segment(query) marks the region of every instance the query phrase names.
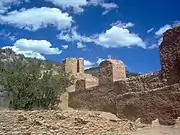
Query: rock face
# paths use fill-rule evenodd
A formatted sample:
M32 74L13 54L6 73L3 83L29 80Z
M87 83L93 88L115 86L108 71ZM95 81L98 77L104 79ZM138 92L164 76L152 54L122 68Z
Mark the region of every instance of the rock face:
M19 111L8 111L6 112L0 112L0 134L3 135L44 135L42 134L49 135L90 135L111 134L124 133L137 130L134 124L134 123L128 121L124 121L117 118L116 116L109 113L99 112L77 111L65 111L61 112L57 111L33 111L29 112Z
M161 60L162 68L159 72L128 78L122 78L125 77L123 67L118 64L110 61L105 61L100 64L100 68L99 85L89 88L84 89L84 87L79 88L78 91L73 92L69 94L69 106L76 109L80 109L97 110L109 112L116 114L120 118L126 118L134 121L138 118L142 118L142 122L149 123L158 118L161 125L162 124L173 124L176 122L173 120L180 116L180 58L180 27L176 27L164 33L163 41L159 48ZM117 67L114 73L114 68L116 64L118 68Z

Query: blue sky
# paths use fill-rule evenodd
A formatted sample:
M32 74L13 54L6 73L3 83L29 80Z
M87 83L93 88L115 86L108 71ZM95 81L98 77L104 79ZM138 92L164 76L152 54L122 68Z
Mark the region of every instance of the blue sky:
M158 46L162 40L162 34L168 29L180 24L180 17L179 10L180 0L153 0L149 1L141 0L136 1L130 0L49 0L0 0L0 47L5 48L12 48L17 53L23 54L27 57L33 57L41 59L46 59L60 62L67 57L83 57L85 60L85 64L87 68L98 65L103 59L107 59L109 56L123 61L126 65L128 70L131 71L141 73L146 73L161 70Z

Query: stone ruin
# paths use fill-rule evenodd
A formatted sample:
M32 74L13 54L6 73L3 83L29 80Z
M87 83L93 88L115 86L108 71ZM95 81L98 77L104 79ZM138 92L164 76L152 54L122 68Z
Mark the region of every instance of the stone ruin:
M99 68L99 76L100 77L96 78L90 75L84 74L83 69L83 61L79 62L82 64L78 66L78 61L75 65L73 63L71 68L69 67L68 71L71 69L76 76L76 83L73 90L69 91L67 101L68 99L68 107L75 109L77 109L110 112L117 115L120 118L125 118L134 121L140 118L142 122L146 123L150 123L154 120L158 118L160 124L174 124L176 119L180 116L180 27L176 27L166 31L163 36L163 41L159 47L162 69L158 72L154 72L149 74L141 75L136 77L126 78L125 66L122 61L120 61L113 59L108 59L100 63ZM80 67L80 70L76 70L76 67ZM77 71L81 71L82 74L78 73ZM96 81L87 81L88 80L94 80ZM89 85L90 83L94 85Z
M99 66L100 67L99 70L99 78L98 76L99 81L99 85L107 83L111 83L115 81L121 80L126 78L126 71L124 63L121 61L120 61L113 59L107 59L109 60L102 61Z

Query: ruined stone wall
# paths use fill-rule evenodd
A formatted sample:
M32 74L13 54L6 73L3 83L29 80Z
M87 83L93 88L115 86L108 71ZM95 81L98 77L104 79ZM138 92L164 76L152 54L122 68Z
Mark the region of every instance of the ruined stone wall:
M163 35L163 41L160 46L159 48L160 52L161 63L162 67L163 76L164 80L167 80L167 84L172 84L180 82L180 27L176 27L176 28L166 31Z
M122 61L111 59L107 59L109 60L106 60L100 63L99 68L99 84L111 83L115 81L121 80L126 78L126 72L124 63Z
M68 105L73 108L78 109L96 110L114 113L121 118L127 118L131 120L136 120L137 118L141 118L143 122L147 123L151 122L158 117L161 124L172 124L174 123L173 119L175 119L180 116L180 53L180 27L178 27L173 29L166 32L163 37L163 41L159 48L160 52L162 68L160 72L153 73L124 79L119 78L122 73L118 76L114 76L116 71L113 70L113 62L109 61L102 62L100 65L100 76L99 85L94 87L88 88L83 87L77 91L69 93L69 101Z
M127 79L118 81L111 83L104 84L93 87L87 88L85 90L83 86L80 90L78 86L78 91L73 92L69 93L69 107L71 107L77 109L82 109L87 108L85 109L92 110L109 111L113 113L117 112L116 111L115 106L115 100L117 96L128 92L139 92L146 91L152 89L153 89L164 86L163 85L163 83L161 81L161 79L158 72L156 73L154 73L146 75L142 75L138 77L134 77Z
M69 101L68 106L75 109L91 110L109 112L115 113L116 112L115 105L115 100L114 100L118 94L117 93L116 88L118 88L114 85L110 84L104 84L104 85L93 87L79 91L77 91L69 93Z
M176 119L179 115L180 117L180 84L175 84L170 86L160 87L156 89L152 89L148 91L144 90L145 91L133 92L129 91L129 92L122 94L119 90L121 89L118 89L119 85L106 84L108 85L103 85L97 89L97 87L91 88L88 89L88 90L69 93L69 106L75 109L90 110L99 111L110 112L117 115L120 118L124 118L135 121L137 118L141 118L142 122L145 123L151 123L151 121L157 118L159 118L161 124L174 124L174 119Z
M174 119L178 119L176 118L180 116L180 84L173 84L175 85L171 85L163 87L149 91L141 92L132 92L121 95L118 96L116 101L117 116L121 118L126 118L130 120L136 120L137 118L141 118L142 122L145 123L151 123L151 121L156 119L157 118L158 118L161 124L174 124Z
M70 73L75 74L77 71L77 59L73 58L67 58L69 59L65 59L62 64L63 70L65 73Z
M77 80L76 83L75 87L75 91L81 91L83 88L85 90L86 89L86 85L85 80L84 80L80 79L82 80Z
M75 87L77 79L78 80L82 80L83 78L86 82L86 88L93 87L98 85L98 78L95 77L90 74L85 74L84 71L84 59L82 58L68 58L64 60L62 64L63 71L67 73L71 73L71 75L73 75L75 80L74 83L74 85L70 86L68 89L69 92L75 91Z
M65 59L62 63L62 67L64 72L67 73L72 73L70 74L74 75L78 73L84 73L84 59L82 58L76 59L78 58L69 58Z
M68 106L69 94L67 93L72 92L74 92L76 90L78 91L83 88L82 87L86 88L93 87L98 85L98 78L95 77L90 74L85 74L84 71L84 59L82 58L68 58L64 60L62 64L63 71L67 73L71 73L72 76L73 74L75 81L74 79L74 84L70 86L67 88L67 92L63 93L60 97L60 101L61 100L59 104L59 108L63 110L67 109L68 108L69 110ZM83 87L83 83L78 83L78 80L82 80L86 82L84 86Z
M131 92L146 91L157 88L165 86L164 85L164 83L162 81L162 77L161 72L155 72L153 73L141 75L135 77L127 78L123 80L115 82L118 86L120 91L122 91L122 93Z

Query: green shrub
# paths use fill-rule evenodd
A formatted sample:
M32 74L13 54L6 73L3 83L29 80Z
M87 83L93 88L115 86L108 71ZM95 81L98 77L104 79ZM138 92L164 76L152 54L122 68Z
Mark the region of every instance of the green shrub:
M66 74L60 71L54 73L54 71L52 70L42 70L42 61L34 61L32 60L31 62L27 64L19 62L19 63L14 65L12 69L5 72L4 73L4 79L3 83L5 90L7 90L12 93L13 96L11 106L14 109L23 109L28 110L37 109L54 109L56 108L59 101L60 94L61 94L67 90L65 89L73 83L73 78Z

